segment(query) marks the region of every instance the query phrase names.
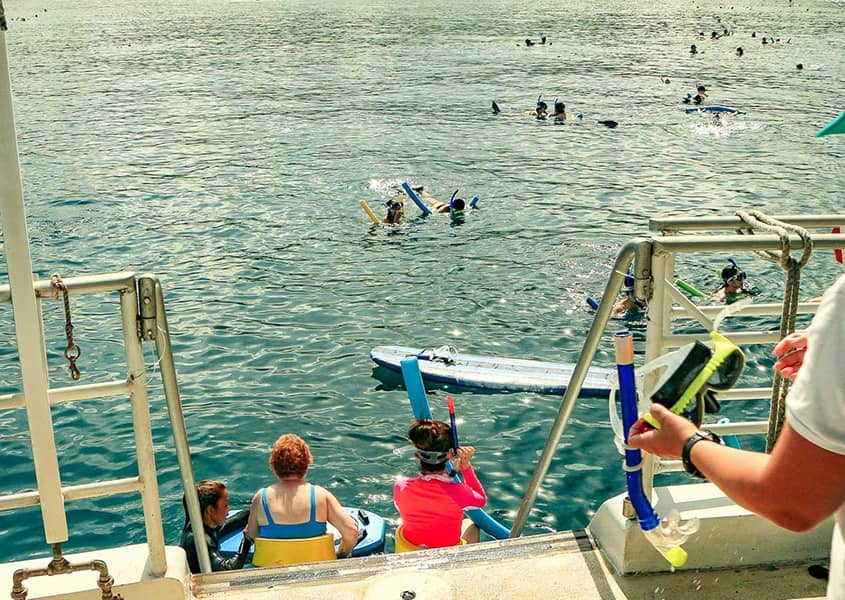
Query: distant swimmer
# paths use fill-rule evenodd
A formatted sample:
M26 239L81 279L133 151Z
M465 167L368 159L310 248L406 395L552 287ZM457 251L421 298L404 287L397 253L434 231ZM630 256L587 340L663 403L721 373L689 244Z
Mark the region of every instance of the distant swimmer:
M736 50L736 54L738 57L742 57L744 53L744 51L742 47L737 47Z
M554 112L548 115L556 120L567 120L565 119L574 120L576 117L576 115L570 112L566 112L564 103L555 99L554 106Z
M495 101L493 101L492 104L492 111L494 115L496 115L500 113L501 111L499 107Z
M525 39L525 46L528 47L534 46L536 44L530 39Z
M661 82L665 84L670 84L671 82L669 78L667 77L662 77L661 75Z
M694 44L693 43L690 47L690 54L693 55L694 55L698 54L698 50L696 45Z
M688 93L686 97L682 99L683 104L688 104L701 105L707 97L706 88L702 85L698 85L696 91L695 95Z
M540 45L546 45L546 40L547 40L546 36L542 36L539 42L537 43Z
M541 96L539 96L536 105L535 109L533 113L536 119L541 120L547 119L548 115L547 111L548 105L543 101Z
M611 310L611 318L617 319L636 320L641 319L647 309L646 305L635 297L634 288L634 277L628 273L625 277L623 286L620 291L621 295L614 304Z
M796 66L796 69L800 71L801 70L803 70L804 66L802 63L798 63Z
M404 218L404 198L400 196L395 199L388 200L386 203L387 209L387 214L383 222L385 224L395 225L401 223Z
M728 304L730 304L745 297L757 295L758 291L755 287L748 285L746 273L739 267L734 259L729 259L730 264L721 270L721 274L722 283L715 294L718 299Z

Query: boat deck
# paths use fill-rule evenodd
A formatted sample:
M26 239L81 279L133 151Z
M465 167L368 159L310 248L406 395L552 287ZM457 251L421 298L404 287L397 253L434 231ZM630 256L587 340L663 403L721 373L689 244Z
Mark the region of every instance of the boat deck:
M581 530L401 554L388 554L288 567L252 569L191 576L186 569L183 551L177 547L167 547L168 571L165 578L149 578L147 545L141 544L66 557L73 562L98 558L106 561L115 578L115 590L126 600L384 600L555 599L587 600L709 598L741 598L745 600L774 600L823 599L826 583L809 575L806 564L760 566L717 570L684 570L673 573L619 576L613 571L587 531ZM54 600L90 600L101 597L95 586L96 577L91 571L52 577L40 577L25 581L31 598L50 598ZM0 580L11 586L11 574L16 568L46 566L47 558L0 564Z
M618 576L604 559L587 532L582 530L501 541L486 542L469 547L448 548L403 554L389 554L316 565L260 569L239 573L220 573L193 577L196 598L236 600L324 600L328 598L347 600L426 600L489 599L498 598L519 599L556 598L600 600L654 598L729 598L780 600L824 597L826 583L810 576L806 565L774 566L712 571L685 571L637 576Z

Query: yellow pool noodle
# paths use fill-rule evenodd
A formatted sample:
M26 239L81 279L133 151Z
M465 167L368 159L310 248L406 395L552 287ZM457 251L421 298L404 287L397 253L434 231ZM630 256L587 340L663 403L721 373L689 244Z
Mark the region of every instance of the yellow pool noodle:
M369 206L364 199L360 199L359 203L364 210L369 216L374 224L381 224L381 221L371 208Z

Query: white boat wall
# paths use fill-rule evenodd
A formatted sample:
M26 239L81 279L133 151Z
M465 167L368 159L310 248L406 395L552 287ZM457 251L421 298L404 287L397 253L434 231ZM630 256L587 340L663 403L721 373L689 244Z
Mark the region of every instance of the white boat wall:
M782 238L762 229L754 237L725 234L746 225L738 216L652 220L650 237L637 238L622 247L554 423L514 521L512 538L467 546L282 567L211 573L205 547L198 548L205 574L191 576L181 548L165 547L144 367L143 343L154 343L161 358L160 368L183 487L192 491L194 480L160 283L155 276L120 273L66 277L56 281L33 281L15 132L2 5L0 1L0 205L10 285L0 286L0 304L13 305L23 392L0 395L0 410L25 409L27 416L38 489L0 497L0 511L39 506L45 542L45 557L0 564L0 579L15 599L46 598L69 600L108 598L172 600L177 598L276 599L342 598L351 600L485 598L601 598L688 597L803 598L823 596L825 583L808 575L807 564L827 559L832 525L829 521L806 535L787 532L736 506L709 483L653 487L653 477L681 470L676 461L661 461L648 456L644 466L646 491L662 516L675 507L683 519L699 517L702 528L684 544L690 559L674 573L664 558L646 541L622 493L603 502L587 530L521 536L595 354L625 273L633 264L637 296L649 302L646 361L706 334L674 334L673 321L695 319L709 332L722 308L693 305L672 283L675 257L700 252L783 250ZM48 376L41 302L62 301L65 291L69 297L88 294L104 297L120 315L126 363L121 379L51 388ZM56 452L51 405L113 396L129 399L137 453L137 477L63 485ZM126 493L139 494L145 521L146 541L63 557L60 546L70 538L64 503ZM845 235L824 233L845 221L842 215L783 215L775 218L810 229L817 251L845 246ZM713 424L712 429L720 434L744 436L765 434L768 422ZM737 344L775 343L780 332L741 330L730 335ZM719 398L725 402L771 396L771 387L733 389ZM782 313L782 302L750 304L730 317ZM201 523L196 495L188 493L190 518L195 527ZM784 243L798 250L804 242L791 232ZM812 313L817 305L802 302L789 310Z

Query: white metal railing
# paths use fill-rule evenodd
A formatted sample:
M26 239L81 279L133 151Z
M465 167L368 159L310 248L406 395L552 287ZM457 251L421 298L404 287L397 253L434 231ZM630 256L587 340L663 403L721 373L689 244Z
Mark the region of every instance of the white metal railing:
M126 272L95 277L68 278L63 281L72 294L119 292L125 356L128 374L126 380L72 386L51 390L48 380L46 393L50 403L85 400L121 394L130 398L138 473L137 477L112 481L103 481L72 486L51 485L46 487L39 477L37 491L0 496L0 508L7 509L42 503L52 496L50 518L65 521L64 501L138 491L142 499L147 539L151 560L151 570L154 575L163 575L166 570L163 529L156 472L142 348L137 332L137 297L134 274ZM55 451L52 415L48 410L44 418L35 423L30 420L30 432L37 429L41 440L31 435L34 456L38 444L43 444L43 438L49 438L50 444L43 452ZM0 408L27 407L27 393L0 395ZM39 281L33 284L36 297L41 298L52 294L52 283ZM0 286L0 301L10 299L9 286ZM45 533L49 544L67 540L50 538L45 521ZM43 334L43 323L39 309L37 326Z

